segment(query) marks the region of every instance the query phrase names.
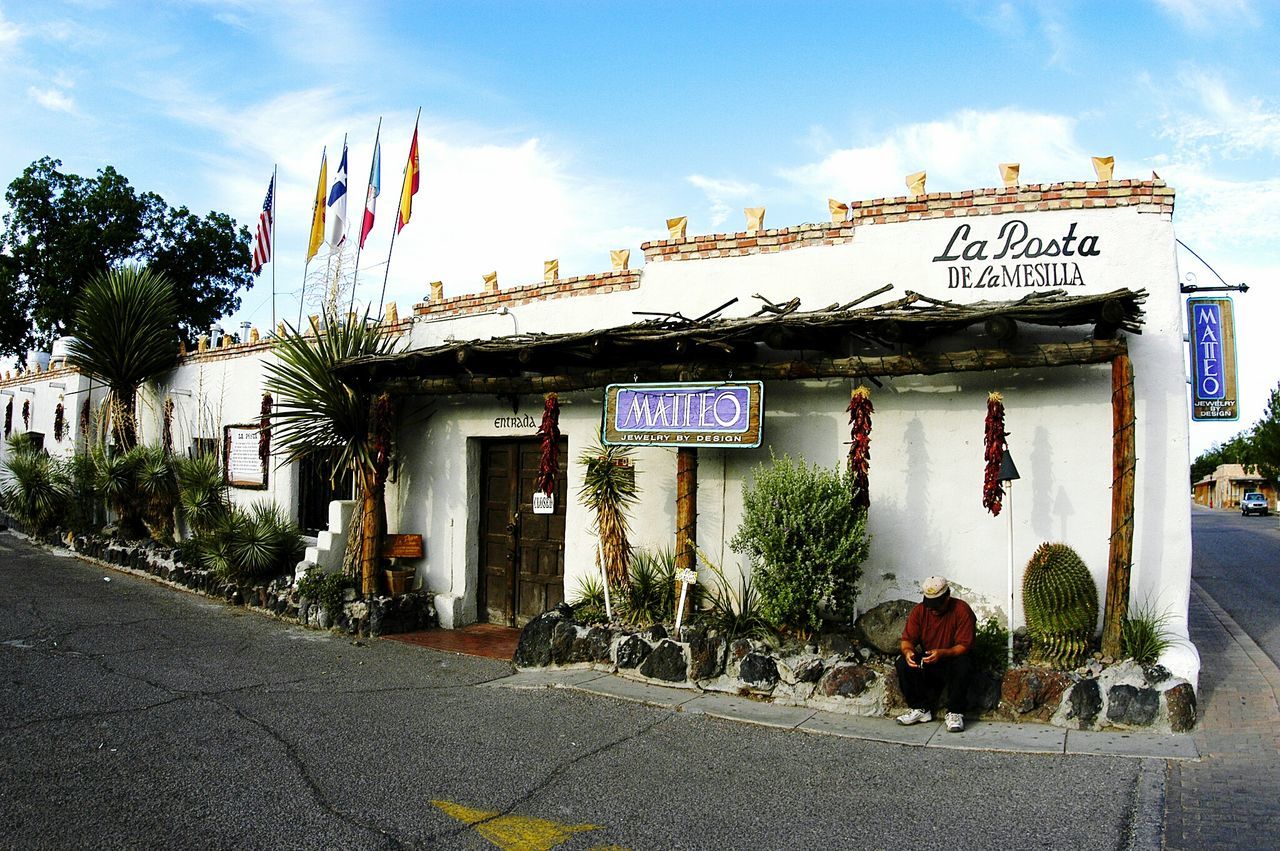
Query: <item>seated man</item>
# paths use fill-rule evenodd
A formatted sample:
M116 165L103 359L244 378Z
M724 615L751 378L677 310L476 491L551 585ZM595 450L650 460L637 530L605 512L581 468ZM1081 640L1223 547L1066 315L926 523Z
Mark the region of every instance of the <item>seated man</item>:
M898 723L906 725L933 721L932 709L944 685L947 692L946 728L951 732L963 732L971 665L969 651L974 642L976 618L968 603L951 597L949 584L942 576L931 576L922 583L923 599L909 614L900 641L901 657L895 662L899 685L910 711L898 716Z

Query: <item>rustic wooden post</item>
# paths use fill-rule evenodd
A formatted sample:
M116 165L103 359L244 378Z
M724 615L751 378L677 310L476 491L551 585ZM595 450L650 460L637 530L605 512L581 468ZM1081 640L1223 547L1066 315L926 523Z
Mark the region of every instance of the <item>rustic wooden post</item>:
M676 540L675 553L677 570L696 569L695 546L696 542L697 492L697 452L696 448L680 446L677 451L676 508ZM674 592L678 596L678 585Z
M1136 452L1133 371L1128 353L1117 354L1112 361L1113 463L1111 532L1101 648L1104 655L1119 659L1122 652L1121 629L1128 610L1133 546Z

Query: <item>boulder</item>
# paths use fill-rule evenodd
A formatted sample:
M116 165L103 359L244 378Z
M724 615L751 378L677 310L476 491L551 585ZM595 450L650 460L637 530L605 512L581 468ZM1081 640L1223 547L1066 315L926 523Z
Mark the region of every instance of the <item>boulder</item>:
M817 687L817 693L830 697L855 697L862 694L877 677L877 673L864 664L839 663L830 669L821 679Z
M1156 718L1159 708L1159 694L1156 690L1148 688L1138 688L1132 685L1122 684L1111 687L1108 693L1107 719L1112 722L1132 726L1149 726Z
M900 638L908 615L917 603L909 600L899 599L881 603L859 616L855 624L865 642L882 654L894 655L899 652Z
M683 648L679 643L663 638L640 666L640 673L644 676L669 682L685 682L687 678L687 664Z
M652 651L652 647L639 636L634 634L627 637L620 642L617 649L616 662L619 669L632 669L640 667Z
M1062 696L1071 683L1070 677L1063 672L1035 667L1025 667L1009 670L1003 679L1001 691L1002 704L1006 711L1015 716L1029 716L1042 721L1049 721L1057 709Z
M569 652L569 661L576 663L610 662L610 650L613 634L608 628L600 626L594 626L588 629L578 627Z
M722 673L724 669L724 639L718 636L708 636L702 631L688 635L689 659L689 679L694 680L710 679Z
M573 645L578 635L579 628L569 619L563 619L553 627L551 638L551 658L553 663L559 665L568 664L572 662Z
M1092 727L1098 718L1102 706L1101 687L1096 679L1084 679L1073 686L1068 697L1068 708L1066 717L1077 721L1081 729L1086 729Z
M810 657L802 660L794 667L795 680L800 683L814 683L820 680L825 670L825 662L819 657Z
M566 622L571 623L570 619L560 608L542 614L530 621L523 629L513 659L514 664L518 667L544 667L553 663L552 640L557 626Z
M1184 682L1169 688L1165 693L1166 704L1170 727L1173 732L1188 732L1193 728L1197 719L1197 706L1195 693L1190 683Z
M999 673L987 671L979 671L974 674L969 683L967 698L967 705L973 713L983 713L992 711L998 707L1001 697L1002 678Z
M780 678L776 662L771 656L752 652L743 657L739 667L739 677L742 681L755 688L770 689L777 684Z
M857 648L847 635L839 633L824 633L818 637L818 652L825 656L847 656L855 653Z

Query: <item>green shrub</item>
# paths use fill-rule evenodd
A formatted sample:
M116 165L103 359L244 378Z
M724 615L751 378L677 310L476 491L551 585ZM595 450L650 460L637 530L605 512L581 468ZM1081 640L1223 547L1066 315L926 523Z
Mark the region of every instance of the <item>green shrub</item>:
M603 623L608 620L606 603L603 583L596 574L592 573L579 579L575 594L569 601L574 609L574 619L581 623Z
M341 609L346 589L355 587L354 580L342 573L324 573L314 566L307 569L304 576L296 583L299 596L322 606L328 614L331 621L336 618Z
M76 534L85 534L99 531L103 524L102 498L95 486L95 471L92 458L85 454L76 454L67 460L63 466L68 488L68 500L66 510L66 526Z
M1157 611L1150 602L1132 608L1121 625L1121 640L1122 654L1142 665L1155 664L1166 649L1170 647L1175 636L1168 628L1170 614L1166 611Z
M1008 658L1008 631L993 617L978 624L975 633L975 640L970 652L975 669L1001 673L1007 668Z
M811 466L784 456L758 468L752 484L743 484L744 510L742 523L730 544L734 550L749 555L753 566L752 580L760 598L760 611L775 627L805 636L822 626L823 609L837 622L847 624L852 621L862 564L869 551L865 511L856 506L851 478L838 470Z

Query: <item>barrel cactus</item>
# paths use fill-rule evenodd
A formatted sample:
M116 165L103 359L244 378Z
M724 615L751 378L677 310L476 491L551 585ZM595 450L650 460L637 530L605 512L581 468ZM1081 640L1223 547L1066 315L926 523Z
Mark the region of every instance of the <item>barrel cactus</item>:
M1032 659L1064 669L1075 668L1081 664L1089 651L1098 617L1098 598L1096 586L1088 569L1076 552L1067 545L1058 543L1043 543L1028 561L1023 580L1023 601L1028 633L1032 643Z

